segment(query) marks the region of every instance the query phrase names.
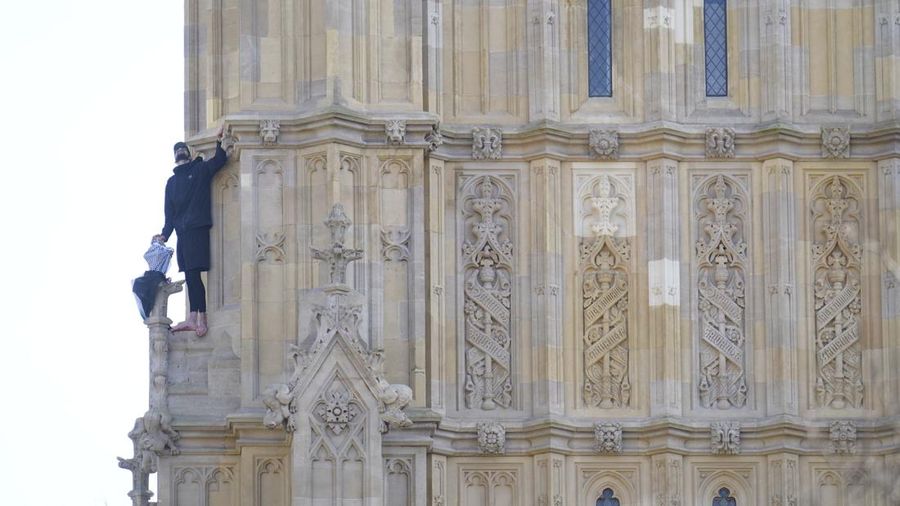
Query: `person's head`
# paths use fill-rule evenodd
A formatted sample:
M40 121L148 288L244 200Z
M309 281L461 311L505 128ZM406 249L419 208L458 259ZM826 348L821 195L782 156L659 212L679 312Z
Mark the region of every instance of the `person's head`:
M174 154L176 163L182 163L190 160L190 152L189 148L187 144L183 142L179 142L174 145Z

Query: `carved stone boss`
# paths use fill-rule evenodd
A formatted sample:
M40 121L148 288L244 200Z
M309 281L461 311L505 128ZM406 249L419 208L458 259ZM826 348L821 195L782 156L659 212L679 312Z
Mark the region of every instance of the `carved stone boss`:
M622 438L622 425L619 423L598 423L594 423L594 433L595 441L594 448L598 453L607 454L619 454L623 451Z
M477 424L477 435L479 450L485 454L501 454L505 453L506 431L503 425L497 422L485 422Z
M719 159L734 158L735 154L735 132L732 128L723 127L721 128L709 128L706 130L705 145L706 154L707 158Z
M861 228L860 215L860 193L853 182L838 176L834 176L816 186L810 199L814 239L812 249L815 307L816 399L819 406L841 409L849 405L858 409L862 404L864 389L862 380L859 323L861 308L861 247L858 235Z
M629 269L631 254L630 239L615 236L619 229L612 219L627 206L622 190L623 182L611 176L601 175L587 184L591 192L582 199L582 215L589 223L592 236L581 243L580 265L582 300L584 363L584 403L591 407L609 408L627 406L630 399L628 344Z
M710 442L712 453L718 455L736 455L740 453L741 449L741 443L740 434L741 426L739 422L715 422L711 424Z
M511 305L513 262L513 245L509 237L511 218L512 200L505 184L499 179L487 175L470 180L463 190L463 206L465 238L462 248L462 261L464 290L465 400L467 408L490 410L500 407L509 408L512 400L511 365Z
M701 404L705 407L738 408L745 406L748 389L745 374L745 289L747 254L744 225L748 209L742 188L734 179L719 175L701 183L695 202L698 236L696 245L698 286L700 369L699 390Z
M498 128L487 128L475 127L472 132L473 136L472 159L481 160L492 159L490 160L500 159L502 155L502 131Z

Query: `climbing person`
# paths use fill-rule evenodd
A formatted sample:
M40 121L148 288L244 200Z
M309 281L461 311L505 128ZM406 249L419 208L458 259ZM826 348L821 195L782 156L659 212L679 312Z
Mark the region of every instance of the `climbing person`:
M167 241L174 230L178 237L176 255L179 271L185 273L190 309L187 319L172 328L173 332L194 331L198 337L204 336L208 330L205 289L200 274L210 269L210 242L209 233L212 225L211 206L211 179L226 163L227 155L221 144L225 124L218 130L215 154L210 160L204 160L199 156L191 160L189 147L183 142L176 143L174 147L175 163L174 173L167 181L165 192L165 221L161 234L154 236L154 240Z

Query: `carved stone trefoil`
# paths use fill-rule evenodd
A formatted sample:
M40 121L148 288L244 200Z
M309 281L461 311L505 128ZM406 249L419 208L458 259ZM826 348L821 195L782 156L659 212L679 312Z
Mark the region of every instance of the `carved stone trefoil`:
M598 423L594 423L594 448L596 452L603 454L619 454L623 451L622 438L622 425L619 423Z
M494 160L502 158L502 132L500 128L475 127L472 132L473 136L472 158L476 160Z
M842 159L849 158L850 150L850 131L849 127L822 127L821 131L822 151L823 158L838 159Z
M839 176L834 176L817 185L810 199L813 231L814 235L812 249L815 309L816 382L816 400L819 406L840 409L849 406L857 408L862 406L864 387L861 374L862 360L860 347L861 279L862 248L859 237L860 229L861 193L852 181Z
M590 192L582 198L583 215L593 236L583 240L580 247L580 275L581 279L584 359L584 403L591 407L610 408L628 406L630 399L628 324L631 245L629 238L615 236L622 233L612 219L625 207L624 182L602 174L589 185Z
M406 131L406 120L392 119L385 122L385 133L388 144L397 145L404 144Z
M720 409L739 408L745 406L748 390L745 372L746 327L745 320L745 292L747 252L745 221L749 218L745 194L738 181L719 175L701 182L695 201L698 236L696 245L699 322L700 372L699 392L701 404L706 408L715 407Z
M313 411L326 426L336 435L340 435L347 426L355 419L359 412L359 406L346 389L338 388L328 392L321 397L318 403L314 407Z
M589 133L589 146L593 156L601 159L612 160L618 158L619 141L618 140L618 132L614 130L591 129Z
M498 422L484 422L477 425L478 444L480 452L484 454L501 454L505 453L506 431L504 427Z
M741 451L741 443L740 434L741 426L739 422L713 422L711 425L710 441L711 447L711 452L715 455L738 455Z
M491 410L498 406L508 408L512 401L511 360L511 307L513 260L513 246L509 236L509 227L511 222L512 200L505 184L498 178L484 176L471 180L464 188L462 201L465 220L465 239L462 247L464 307L465 318L464 331L465 353L465 400L467 408Z
M425 136L425 141L429 147L427 149L429 153L436 151L444 142L443 136L440 130L440 124L436 122L432 127L431 131Z
M830 439L832 447L832 452L836 454L852 454L855 450L855 446L857 438L857 428L853 421L833 421L830 425Z
M723 159L734 158L735 154L735 132L732 128L724 127L718 128L708 128L706 131L706 157L714 159Z
M264 145L272 145L276 144L280 133L280 122L277 120L262 120L260 123L259 130L260 136Z

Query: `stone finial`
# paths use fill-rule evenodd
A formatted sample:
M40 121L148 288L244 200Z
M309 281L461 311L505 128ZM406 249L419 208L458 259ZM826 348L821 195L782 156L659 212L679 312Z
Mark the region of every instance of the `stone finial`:
M477 424L478 442L479 450L484 454L501 454L505 453L506 431L504 427L498 422L485 422Z
M260 123L259 132L264 145L272 145L276 144L280 131L280 122L277 120L262 120Z
M494 160L502 158L502 131L498 128L487 128L475 127L472 132L473 136L472 158L478 160L483 160L488 159Z
M622 425L619 423L598 423L594 423L594 436L595 440L594 447L595 451L602 454L619 454L623 451L622 440Z
M857 438L857 428L854 422L846 420L834 421L830 423L830 437L833 453L838 454L852 454L855 450L855 446Z
M840 159L844 159L849 157L850 151L850 131L849 127L824 127L821 129L822 151L823 158Z
M735 154L735 132L732 128L724 127L719 128L708 128L706 131L706 158L723 159L734 158Z
M739 422L713 422L711 425L711 452L716 455L736 455L741 452L740 443L741 445L740 434L741 426Z
M388 144L397 145L404 144L405 140L404 140L406 132L406 120L392 119L385 122L385 132Z
M425 140L428 145L428 152L433 152L439 148L444 142L443 136L440 131L440 125L441 124L437 123L432 126L432 130L425 136Z
M324 223L330 232L331 240L331 247L323 250L311 248L314 259L326 261L330 267L330 284L346 284L346 271L350 262L360 259L363 255L363 250L344 248L344 236L351 222L345 213L341 204L335 204Z
M127 470L132 473L133 482L132 489L128 494L132 501L132 506L148 506L153 494L149 489L149 474L142 465L144 453L141 447L140 438L143 432L143 418L137 418L133 429L128 435L133 443L133 457L129 459L117 457L119 467Z
M613 130L591 129L589 135L589 145L592 155L598 158L610 160L618 158L618 152L619 144L617 131Z

